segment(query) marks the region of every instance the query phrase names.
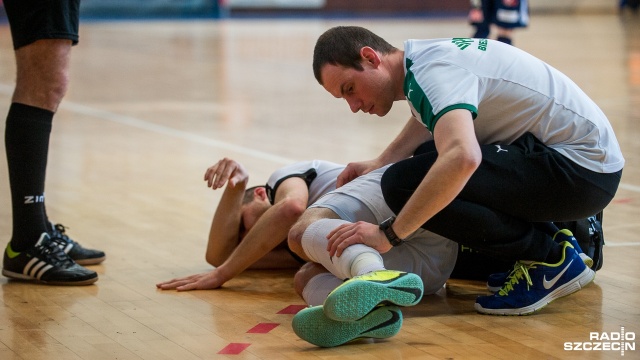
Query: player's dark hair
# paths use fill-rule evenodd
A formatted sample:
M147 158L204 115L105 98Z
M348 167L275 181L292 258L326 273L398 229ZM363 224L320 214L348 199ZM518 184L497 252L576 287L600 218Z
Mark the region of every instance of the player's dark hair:
M363 70L360 53L361 48L367 46L383 54L391 53L399 50L382 38L365 28L354 26L338 26L328 30L319 37L314 48L313 65L314 76L318 82L322 85L320 70L325 64L335 65L339 65L355 69L359 71Z
M242 202L243 206L244 205L254 200L255 196L254 191L256 188L265 188L264 184L260 186L255 186L248 188L245 190Z

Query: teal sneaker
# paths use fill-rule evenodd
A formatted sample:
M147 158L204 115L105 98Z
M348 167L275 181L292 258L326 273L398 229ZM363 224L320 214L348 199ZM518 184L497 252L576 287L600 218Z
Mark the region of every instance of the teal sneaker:
M376 338L380 339L392 337L398 333L402 325L403 318L400 309L395 306L389 306L383 305L378 307L360 319L353 321L338 321L328 318L324 313L322 306L309 307L302 310L295 315L292 322L292 327L295 333L302 339L314 345L322 347L333 347L341 345L351 341L366 338Z
M415 274L392 270L379 270L353 278L343 283L329 294L323 305L324 313L328 318L339 321L354 321L363 317L373 310L379 304L392 304L400 306L409 306L416 305L421 300L424 290L423 282L419 276Z

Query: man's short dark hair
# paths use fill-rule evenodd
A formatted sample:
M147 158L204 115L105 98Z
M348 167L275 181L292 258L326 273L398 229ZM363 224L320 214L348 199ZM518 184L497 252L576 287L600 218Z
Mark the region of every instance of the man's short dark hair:
M265 188L264 184L260 186L255 186L248 188L245 190L242 202L242 205L249 203L254 200L255 196L254 191L256 188Z
M354 26L338 26L328 30L319 37L314 48L313 65L314 76L319 83L322 84L320 70L326 64L343 66L361 71L363 70L361 63L360 48L367 46L383 54L394 53L397 49L382 38L365 28Z

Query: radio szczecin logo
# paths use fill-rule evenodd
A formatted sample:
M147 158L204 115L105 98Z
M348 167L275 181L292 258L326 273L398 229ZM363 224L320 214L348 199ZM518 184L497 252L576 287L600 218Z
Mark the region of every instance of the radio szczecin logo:
M589 341L579 342L564 342L564 350L569 351L620 351L622 357L626 351L635 351L635 332L626 332L623 326L619 332L589 332Z

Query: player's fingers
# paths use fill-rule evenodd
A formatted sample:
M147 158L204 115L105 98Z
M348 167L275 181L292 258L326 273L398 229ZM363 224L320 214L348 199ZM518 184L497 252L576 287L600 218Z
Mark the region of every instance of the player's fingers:
M173 279L166 281L161 282L157 284L156 285L156 286L160 286L169 284L174 283L178 281L182 280L182 278L173 278Z
M348 229L336 236L329 250L330 256L340 256L343 251L339 249L343 249L350 245L351 239L354 235L356 231L352 229Z
M161 284L160 288L164 290L176 289L176 288L189 282L190 281L184 280L175 280L177 281L172 281L167 283Z
M176 287L176 290L179 291L187 291L197 289L197 283L189 283L184 285Z
M230 165L228 161L226 161L221 163L219 167L216 170L216 172L214 176L213 187L215 189L217 189L223 186L226 182L228 178L229 168Z
M234 162L230 162L228 163L227 163L220 177L220 187L222 186L233 177L237 168L237 164Z
M214 165L208 168L205 173L205 181L209 182L208 183L208 187L212 187L213 181L213 179L218 168L220 163L220 161Z
M334 245L333 245L341 236L345 231L348 231L349 227L350 224L343 224L333 229L327 236L328 241L327 246L327 251L330 251L331 249Z

